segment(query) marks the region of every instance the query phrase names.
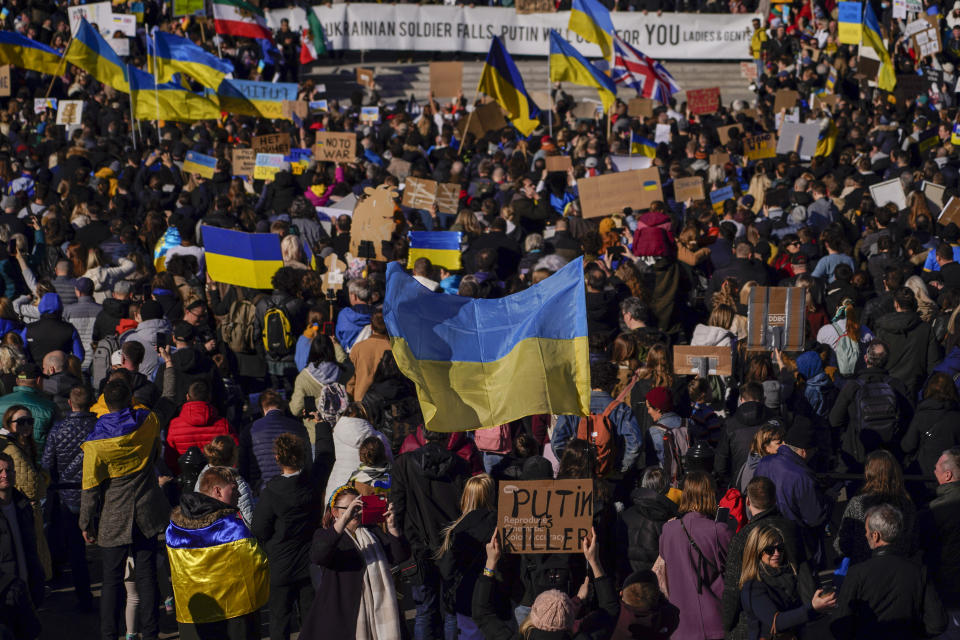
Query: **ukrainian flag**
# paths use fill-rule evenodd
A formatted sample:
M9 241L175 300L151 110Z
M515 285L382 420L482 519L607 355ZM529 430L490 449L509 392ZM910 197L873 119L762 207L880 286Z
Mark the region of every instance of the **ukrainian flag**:
M0 64L7 64L17 67L51 75L57 75L60 71L62 56L58 51L15 32L0 31Z
M860 1L842 1L838 3L838 42L841 44L853 44L857 45L861 44L861 39L866 40L863 30L862 19L862 9Z
M614 29L609 10L598 0L573 0L568 26L568 29L579 35L589 42L599 45L605 60L611 60L614 48L613 43Z
M191 122L208 119L215 120L220 118L220 107L213 99L188 91L175 82L156 84L152 75L130 65L129 72L131 98L134 104L134 114L137 119L146 120L167 120L185 122Z
M478 90L493 98L497 103L507 111L512 124L525 136L530 135L539 125L539 109L525 90L522 78L514 62L499 38L494 36L480 79Z
M99 418L92 432L81 445L83 453L82 490L94 489L106 480L129 476L142 470L153 462L155 451L159 449L160 426L156 415L147 409L125 409L119 412L109 413Z
M207 270L213 280L256 289L272 289L271 280L276 271L283 266L279 237L273 233L247 233L205 225L201 227Z
M428 291L394 262L388 265L386 294L383 309L394 356L402 372L415 383L427 429L446 432L461 431L497 425L534 414L588 414L590 397L589 363L583 261L581 256L555 274L524 291L499 299L474 299Z
M217 622L252 613L265 605L269 597L269 570L266 555L242 520L236 516L225 516L202 528L192 529L176 525L176 510L165 535L176 609L176 620L181 623L198 624Z
M461 232L444 231L410 231L408 235L409 244L407 266L411 270L416 260L422 257L429 259L433 265L442 267L450 271L460 270L462 266L460 246L462 236Z
M894 91L896 84L896 78L894 66L891 60L890 55L883 43L878 22L870 3L865 2L862 37L864 45L872 47L880 59L881 63L877 81L880 89L890 92Z
M656 156L656 150L657 146L655 142L649 140L634 133L631 136L631 153L651 158Z
M550 44L549 73L551 82L558 82L567 81L578 85L596 87L605 110L608 114L616 99L616 84L610 77L603 73L587 60L571 45L562 38L555 30L550 30Z
M154 27L153 38L147 38L148 55L153 58L153 63L157 65L157 76L161 83L170 81L176 72L186 73L206 87L216 90L227 74L232 74L234 70L233 63L223 60L209 53L189 40L159 30Z
M126 72L127 67L102 36L87 22L85 18L81 18L81 22L64 56L67 61L86 71L102 83L115 89L126 93L130 92L129 84Z
M194 173L208 179L212 179L216 170L217 161L214 157L202 154L191 150L186 153L183 165L183 171L189 173Z
M161 272L165 270L165 255L170 248L180 245L180 241L179 230L175 227L168 227L163 235L157 241L154 248L154 263L156 271Z
M951 135L951 144L955 146L960 146L960 124L954 124Z

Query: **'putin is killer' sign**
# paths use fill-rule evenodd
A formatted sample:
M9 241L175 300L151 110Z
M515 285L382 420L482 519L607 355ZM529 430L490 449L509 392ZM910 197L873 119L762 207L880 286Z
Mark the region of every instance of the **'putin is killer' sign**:
M498 501L498 526L504 551L508 553L573 553L581 551L583 542L592 527L594 500L593 480L569 480L519 481L500 483Z

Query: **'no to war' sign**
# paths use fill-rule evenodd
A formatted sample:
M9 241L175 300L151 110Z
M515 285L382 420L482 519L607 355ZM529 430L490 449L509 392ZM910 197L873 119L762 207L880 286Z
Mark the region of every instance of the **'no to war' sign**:
M497 526L501 536L503 550L507 553L573 553L581 551L583 541L589 534L593 521L594 489L592 480L507 481L499 485Z

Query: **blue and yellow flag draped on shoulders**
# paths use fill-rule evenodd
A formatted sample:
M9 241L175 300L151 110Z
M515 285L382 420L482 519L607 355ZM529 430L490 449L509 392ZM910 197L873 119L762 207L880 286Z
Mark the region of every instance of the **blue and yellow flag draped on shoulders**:
M249 233L205 225L201 227L207 271L213 280L230 284L258 289L272 289L271 278L283 264L279 237L274 233Z
M99 418L93 431L81 445L83 451L82 486L84 490L95 488L106 480L129 476L141 471L152 462L154 447L159 448L160 425L156 415L147 409L126 409L119 412L109 413Z
M263 607L269 599L269 571L265 554L250 531L239 517L227 515L202 528L191 529L177 524L177 510L166 530L166 543L176 606L176 618L179 623L196 624L216 622L245 615Z
M549 74L551 82L561 82L565 81L584 86L597 88L605 112L609 113L616 99L616 86L615 81L599 70L558 34L555 30L550 30L550 39Z
M85 19L81 17L81 22L64 56L68 62L86 71L102 83L125 93L130 93L129 84L126 74L126 66L109 44Z
M579 35L589 42L595 43L600 47L604 60L611 60L614 48L613 44L614 28L609 10L598 0L573 0L568 25L568 29Z
M219 58L187 39L164 32L154 27L152 37L147 38L147 52L157 66L158 80L162 83L170 81L175 73L182 71L206 87L216 90L226 75L233 73L234 69L231 62Z
M497 425L535 414L589 414L590 391L588 342L582 257L578 258L550 277L524 291L499 299L476 299L430 292L394 262L388 265L384 315L394 355L401 371L415 383L426 427L434 431L453 432Z
M539 125L539 109L525 89L523 80L514 62L500 39L494 35L477 90L493 98L497 103L507 111L511 122L524 136L530 135Z
M8 64L17 67L52 75L56 75L59 71L62 59L61 54L54 49L15 32L0 31L0 64Z

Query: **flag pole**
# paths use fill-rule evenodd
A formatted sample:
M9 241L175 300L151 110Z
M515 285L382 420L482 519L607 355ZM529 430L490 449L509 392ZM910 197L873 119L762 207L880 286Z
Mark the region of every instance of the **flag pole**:
M133 96L132 89L129 96L130 107L131 123L130 121L131 129L131 134L134 150L138 149L137 148L136 137L136 121L134 113Z
M155 87L156 115L156 126L158 145L159 146L161 142L160 125L160 113L158 79L158 55L156 32L157 27L154 27L153 33L154 49L153 64Z
M71 35L57 68L56 72L52 77L47 89L44 97L48 98L52 89L53 85L57 78L63 71L63 67L66 62L66 56L73 39L73 34L71 31Z
M464 128L463 139L460 144L460 148L458 153L458 157L462 156L465 146L467 135L469 134L469 130L470 126L476 107L471 111L469 112L466 124ZM477 90L475 93L474 106L479 97L480 92L479 85Z
M549 137L552 139L553 135L552 119L553 109L552 91L550 71L551 69L550 59L551 57L548 52L547 61L547 66L548 76L547 89L548 105L549 109L548 116Z

